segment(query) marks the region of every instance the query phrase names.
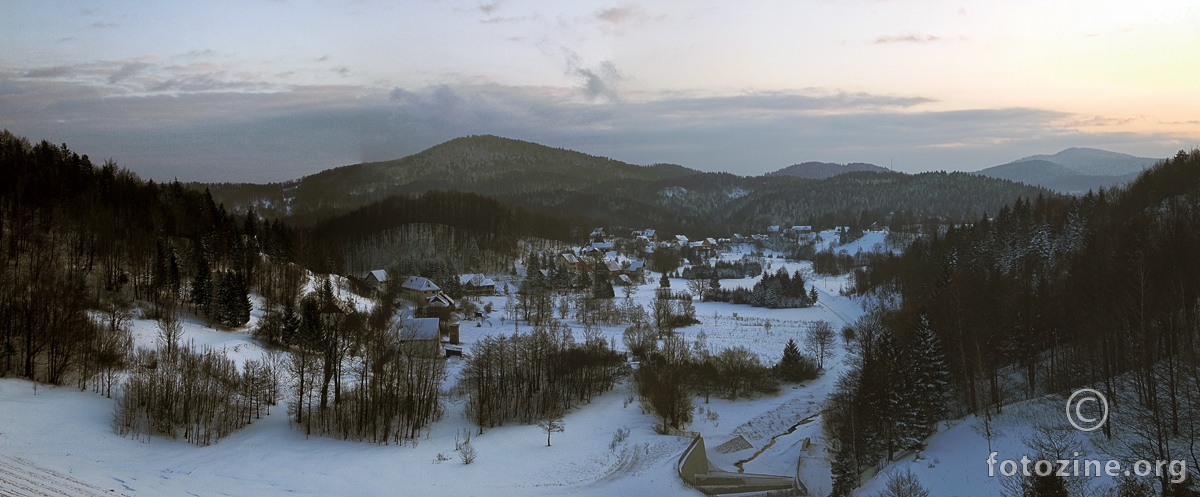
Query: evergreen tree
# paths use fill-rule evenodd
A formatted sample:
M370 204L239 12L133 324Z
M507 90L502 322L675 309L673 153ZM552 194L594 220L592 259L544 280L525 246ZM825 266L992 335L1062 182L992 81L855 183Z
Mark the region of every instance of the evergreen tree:
M289 300L285 304L282 312L281 337L283 343L290 345L298 345L298 336L300 324L300 318L295 309L294 303Z
M659 283L661 288L666 289L670 289L670 281L666 272L664 272L661 277Z
M615 292L609 279L608 270L597 270L593 286L593 294L594 298L611 299L615 297Z
M817 368L810 358L803 356L793 339L790 338L784 349L783 356L775 368L777 376L782 380L788 382L798 382L815 378L817 373Z
M949 372L947 361L939 339L932 329L926 315L921 315L909 349L912 382L914 390L912 395L920 416L920 422L927 427L931 427L947 415Z
M213 298L212 292L213 288L210 269L202 251L197 248L198 255L196 275L193 279L190 293L191 301L196 307L197 311L208 317L213 318L212 302Z

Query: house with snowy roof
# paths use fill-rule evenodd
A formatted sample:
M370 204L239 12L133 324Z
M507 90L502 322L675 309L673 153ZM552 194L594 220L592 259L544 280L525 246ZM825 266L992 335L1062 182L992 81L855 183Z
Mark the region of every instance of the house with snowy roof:
M442 347L442 332L439 318L434 317L428 318L401 317L396 331L398 340L402 351L413 356L432 357L439 357L444 355Z
M415 301L419 302L423 302L426 298L431 297L441 292L441 288L428 279L420 276L410 276L401 286L402 295Z
M373 288L378 288L387 282L387 271L382 269L376 269L368 272L363 279L367 285Z
M483 274L464 274L459 277L460 284L465 295L473 295L477 296L484 295L494 295L496 290L496 285L494 281Z

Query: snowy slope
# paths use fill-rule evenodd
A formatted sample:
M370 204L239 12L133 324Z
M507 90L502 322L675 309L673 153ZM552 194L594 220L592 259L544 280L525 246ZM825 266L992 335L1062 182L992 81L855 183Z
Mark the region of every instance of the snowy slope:
M566 415L566 432L553 435L553 447L545 447L545 435L535 426L512 425L491 429L471 440L480 455L474 464L462 465L453 449L457 429L474 429L462 416L464 398L449 398L445 415L415 445L383 446L306 436L290 427L284 405L272 407L270 414L211 446L197 447L178 440L124 438L112 433L113 400L71 387L36 386L22 379L0 378L0 495L55 495L48 488L65 495L557 495L697 495L674 474L674 462L690 440L653 432L654 416L642 412L639 401L625 405L632 393L625 384ZM800 472L811 490L829 489L827 453L820 433L819 407L836 379L844 354L839 345L838 357L828 362L826 375L803 386L785 387L781 395L750 400L698 399L699 412L691 429L702 433L710 448L740 435L753 447L726 454L712 453L715 464L730 471L743 459L745 471L793 475L804 438L813 440ZM788 338L801 339L808 322L819 319L831 320L837 328L862 313L857 304L836 294L841 281L833 278L817 283L821 304L815 308L771 310L716 303L696 303L700 323L680 330L689 340L704 329L713 350L741 344L761 354L765 362L777 361ZM240 361L263 356L264 348L247 333L261 315L256 309L246 329L227 331L210 328L193 316L184 320L184 339L221 350ZM512 322L502 323L504 297L487 297L497 309L478 327L466 320L461 327L466 349L483 335L513 332ZM152 346L156 331L153 320L134 320L135 339L141 346ZM653 297L658 278L651 278L633 297L647 305ZM613 451L608 448L617 429L630 428L631 436ZM624 326L603 327L603 334L619 343ZM804 261L787 266L789 271L808 268ZM452 358L447 367L454 373L462 364ZM453 459L437 463L439 452ZM672 288L685 288L683 280L676 280ZM789 434L788 429L805 419L809 419Z

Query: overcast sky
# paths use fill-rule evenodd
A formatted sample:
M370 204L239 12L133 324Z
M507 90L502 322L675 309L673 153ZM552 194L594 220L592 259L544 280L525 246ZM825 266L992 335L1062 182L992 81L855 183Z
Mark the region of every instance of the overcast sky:
M869 162L903 171L974 170L1076 145L1160 158L1200 144L1200 7L1195 1L1080 1L798 0L771 2L422 1L378 2L205 1L201 2L31 2L2 0L0 34L0 127L33 140L61 142L98 160L110 158L148 178L211 181L280 181L346 164L403 157L451 138L472 134L492 134L592 153L638 164L675 163L698 169L756 175L802 161Z

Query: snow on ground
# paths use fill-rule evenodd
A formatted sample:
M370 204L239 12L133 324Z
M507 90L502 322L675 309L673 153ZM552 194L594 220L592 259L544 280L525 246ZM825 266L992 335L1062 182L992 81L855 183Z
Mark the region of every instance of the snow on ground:
M112 432L113 400L71 387L34 386L30 381L0 378L0 495L45 495L45 489L31 488L27 480L39 480L67 495L563 495L694 495L675 474L674 462L690 440L653 432L654 416L642 412L640 402L625 403L633 394L625 383L565 416L566 431L553 436L553 447L545 446L545 434L535 426L512 425L489 429L471 440L480 455L472 465L462 465L453 449L457 430L475 428L462 417L464 398L447 398L445 415L415 445L385 446L306 436L289 426L285 405L273 406L271 414L209 447L196 447L179 440L122 438ZM827 361L827 374L802 386L785 385L781 394L750 400L698 399L696 421L688 428L704 435L714 465L732 472L741 461L746 472L793 475L806 437L812 442L799 469L803 480L815 493L830 489L828 452L820 432L819 409L844 365L845 353L839 341L835 358ZM816 280L820 305L806 309L764 309L720 303L695 303L700 323L680 330L690 341L703 329L713 350L736 345L747 346L769 364L778 360L789 337L801 341L808 321L831 320L836 330L862 313L855 301L836 295L843 279ZM247 327L231 331L212 328L193 316L184 317L184 339L223 351L240 361L263 356L263 348L248 332L262 315L256 308ZM465 350L486 334L513 332L512 322L502 322L504 297L486 297L496 308L479 326L468 320L460 326ZM152 346L157 333L154 321L138 319L133 324L137 345ZM712 449L740 435L751 447L723 454ZM650 277L633 298L649 305L658 281ZM619 428L631 429L630 437L613 451L608 446ZM624 326L602 327L603 334L620 344ZM453 376L462 365L459 359L449 359L448 368ZM807 267L804 262L785 264L789 272ZM684 280L673 280L676 292L686 287ZM451 458L437 463L438 453ZM785 262L771 259L774 269ZM18 474L42 475L19 479Z
M932 495L998 497L1003 495L1003 478L997 465L995 476L989 476L988 458L991 451L998 451L997 460L1013 459L1018 462L1024 454L1034 459L1037 454L1024 443L1035 435L1038 426L1055 426L1073 435L1081 448L1079 461L1098 460L1104 463L1111 459L1127 463L1120 458L1111 456L1100 448L1102 435L1099 431L1088 433L1079 432L1066 425L1064 410L1066 399L1056 394L1007 405L991 422L992 441L988 442L983 419L973 416L939 424L939 431L927 439L927 447L917 461L914 454L908 454L887 466L860 488L856 495L863 497L876 495L885 488L888 473L911 470ZM1083 478L1099 488L1105 488L1115 482L1107 476Z

